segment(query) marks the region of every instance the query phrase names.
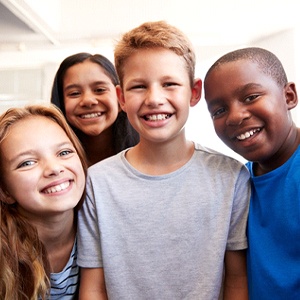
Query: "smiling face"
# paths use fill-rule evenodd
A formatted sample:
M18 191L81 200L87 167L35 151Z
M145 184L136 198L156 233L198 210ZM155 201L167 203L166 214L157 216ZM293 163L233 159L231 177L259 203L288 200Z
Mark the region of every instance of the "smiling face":
M289 110L297 105L297 97L294 84L288 84L284 87L280 87L273 78L263 73L260 69L257 64L247 60L239 60L225 63L212 70L207 77L204 83L205 96L210 114L211 114L216 133L227 146L247 159L252 161L267 162L281 160L282 156L289 155L287 150L291 145L294 142L291 137L295 128L293 124Z
M31 219L43 218L50 215L59 214L73 210L81 198L84 190L85 182L85 177L82 165L80 160L73 145L61 127L53 121L45 117L37 116L33 116L19 121L13 124L10 128L8 136L1 143L0 153L1 161L1 170L3 174L5 188L11 202L17 202L19 211Z
M66 71L63 82L63 89L66 117L70 124L87 135L96 136L100 134L114 123L117 117L119 109L115 86L113 84L110 78L105 74L103 69L99 65L88 60L85 60L84 62L76 64L71 67Z
M135 129L139 132L141 141L146 140L154 142L165 142L177 137L184 135L184 128L189 112L189 107L194 105L199 101L201 94L201 81L199 80L194 83L194 87L192 89L184 59L173 52L162 48L156 48L152 49L140 49L128 58L124 66L123 89L118 89L119 99L122 108L127 114L129 120Z

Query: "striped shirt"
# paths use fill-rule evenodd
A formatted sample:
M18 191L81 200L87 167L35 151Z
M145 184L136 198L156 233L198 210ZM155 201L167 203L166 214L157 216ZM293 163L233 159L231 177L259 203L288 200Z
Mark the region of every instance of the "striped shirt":
M75 240L74 244L69 261L61 273L51 273L50 277L51 285L50 295L48 299L51 300L65 300L78 299L79 275L79 268L77 264L77 240Z

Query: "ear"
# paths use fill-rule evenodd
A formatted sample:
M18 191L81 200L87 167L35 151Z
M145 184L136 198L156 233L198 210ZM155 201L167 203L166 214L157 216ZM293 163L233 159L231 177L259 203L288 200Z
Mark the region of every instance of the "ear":
M117 85L116 87L116 91L118 99L121 109L125 112L126 112L126 108L124 95L122 89L120 85Z
M286 105L287 103L288 110L290 110L297 106L298 102L297 91L296 92L296 87L295 83L291 82L288 82L285 87L284 90L286 101Z
M196 105L200 100L202 92L202 80L197 78L198 79L195 79L193 84L192 91L192 96L190 102L190 106L192 107Z

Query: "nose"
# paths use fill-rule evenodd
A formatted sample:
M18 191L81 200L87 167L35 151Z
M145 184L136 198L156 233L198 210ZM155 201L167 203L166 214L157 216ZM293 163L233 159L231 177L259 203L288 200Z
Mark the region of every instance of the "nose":
M239 104L235 104L237 105L232 105L229 110L228 116L226 120L226 125L236 126L241 125L244 120L249 119L251 115L247 108Z
M82 95L81 102L80 100L80 105L83 107L92 107L92 106L97 104L98 102L98 101L95 95L92 91L85 91Z
M146 96L145 103L147 106L156 107L162 105L164 102L165 97L164 96L163 91L158 87L154 86L148 88Z
M44 176L49 177L54 177L59 175L59 174L64 172L64 168L62 164L56 159L48 159L46 163L44 165Z

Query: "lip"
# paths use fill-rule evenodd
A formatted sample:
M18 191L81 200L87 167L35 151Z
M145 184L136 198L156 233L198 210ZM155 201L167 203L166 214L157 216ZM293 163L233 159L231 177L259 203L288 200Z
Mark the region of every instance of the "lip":
M95 112L87 112L79 114L77 114L79 118L84 119L82 120L87 120L91 119L98 118L104 114L104 112L97 111Z
M68 179L61 179L63 180L56 181L49 184L40 190L41 193L49 195L56 193L63 192L69 189L73 181L74 180Z
M163 112L152 112L150 113L146 113L141 116L145 121L152 122L164 121L170 119L172 117L173 113Z
M258 133L262 131L262 127L258 126L255 127L247 128L246 128L242 130L239 130L239 132L234 133L232 139L236 140L241 142L246 141L252 138L253 137L255 137Z

